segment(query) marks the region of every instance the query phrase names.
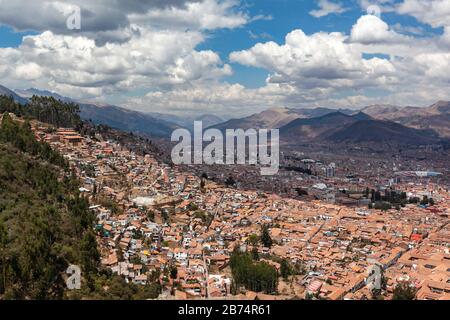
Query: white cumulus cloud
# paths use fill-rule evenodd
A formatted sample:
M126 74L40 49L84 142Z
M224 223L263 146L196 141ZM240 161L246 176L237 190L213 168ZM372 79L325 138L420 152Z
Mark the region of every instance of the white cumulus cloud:
M317 18L323 17L332 14L340 14L345 12L349 10L346 8L340 3L333 2L329 0L319 0L318 3L319 9L310 11L309 14Z

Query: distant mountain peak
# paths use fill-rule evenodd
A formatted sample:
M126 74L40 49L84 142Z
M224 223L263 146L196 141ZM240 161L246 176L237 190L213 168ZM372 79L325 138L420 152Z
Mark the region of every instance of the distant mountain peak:
M291 110L290 108L284 107L273 107L268 109L265 111L281 112L286 112Z
M351 116L339 110L332 112L324 115L318 118L330 118L338 116L347 117L351 117Z
M205 114L196 118L195 121L200 121L203 123L203 127L207 128L208 127L216 125L221 123L224 122L224 119L218 116L210 114Z
M446 106L450 104L450 101L442 100L441 100L437 102L433 105L441 106L445 105Z
M65 102L73 102L72 98L65 97L55 92L50 91L46 90L43 90L35 88L31 88L23 90L19 89L16 89L15 92L20 96L27 99L31 98L34 96L52 97L58 100Z
M23 105L27 104L28 100L26 98L22 97L13 91L1 85L0 86L0 95L4 95L10 97L12 97L14 101L18 103Z
M385 143L421 145L432 144L439 141L435 133L429 130L420 130L406 127L398 123L389 121L375 120L361 120L349 125L330 135L328 135L325 139L338 142L357 143Z
M450 113L450 101L445 101L441 100L434 104L429 107L428 109L433 112L442 113Z
M358 120L373 120L373 118L367 114L362 111L359 111L359 112L353 115L352 117Z

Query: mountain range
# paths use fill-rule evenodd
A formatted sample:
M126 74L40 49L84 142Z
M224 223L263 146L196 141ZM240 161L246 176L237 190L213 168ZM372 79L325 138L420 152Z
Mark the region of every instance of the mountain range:
M366 120L371 118L363 113L359 113L355 115L348 115L341 112L333 112L323 116L314 118L304 119L297 119L280 128L280 135L286 139L307 140L317 139L326 136L330 136L344 127L360 120Z
M299 119L292 122L280 129L281 136L284 141L288 143L293 143L317 141L356 143L383 143L420 145L437 143L440 139L434 131L430 130L421 130L407 127L392 121L377 120L362 112L357 113L353 115L348 115L341 112L334 112L321 117L309 119Z
M192 129L194 121L203 121L204 126L207 127L221 123L225 120L224 119L214 115L207 114L200 116L183 117L174 115L155 113L145 113L122 108L117 106L78 102L70 98L62 96L56 93L33 88L24 90L17 90L13 91L3 87L5 89L0 94L4 94L9 96L13 95L15 101L24 104L33 96L48 96L66 102L74 102L80 105L80 115L83 119L91 121L96 124L104 124L120 130L158 137L169 137L174 130L181 127L185 128Z
M36 89L18 90L14 91L0 85L0 95L12 96L15 101L25 104L32 95L45 96L50 96L66 102L75 102L79 104L82 118L97 124L104 124L120 130L158 137L169 137L174 129L182 127L192 130L193 121L203 121L204 128L216 128L223 131L227 129L238 129L263 128L270 129L279 128L282 140L290 144L315 141L346 142L386 142L414 144L427 144L450 138L450 101L440 101L428 107L423 108L415 107L403 107L391 105L374 105L364 108L360 111L348 109L314 108L310 109L274 108L243 118L225 121L220 117L214 115L190 116L180 116L157 113L145 113L131 110L111 105L103 105L88 103L81 103L53 92Z
M252 115L251 116L239 119L233 119L215 126L213 127L220 130L233 129L242 129L246 130L252 128L264 128L269 129L280 128L297 119L307 119L319 117L335 112L338 110L325 108L305 109L274 108ZM354 111L347 109L343 109L338 112L349 115L354 113Z
M89 120L96 124L105 124L113 128L138 134L144 134L156 137L170 137L171 133L179 127L178 125L161 119L158 119L149 114L142 113L110 105L80 104L80 115L82 119Z
M56 93L32 88L25 90L16 90L17 95L22 99L28 99L35 95L52 97L65 102L76 102L80 107L80 115L82 119L90 121L96 124L100 124L107 125L113 128L128 132L133 132L139 134L144 134L156 137L168 137L175 129L180 127L178 125L153 116L149 114L142 113L110 105L106 105L83 103L78 102L70 98L62 96Z
M393 121L412 128L421 129L430 129L436 131L442 138L450 138L450 101L440 101L426 108L410 107L402 107L387 105L380 105L370 106L362 110L365 113L376 119L383 120Z
M213 127L222 131L229 129L245 129L255 128L280 129L280 135L283 142L289 144L294 144L313 142L331 142L372 143L413 144L417 145L437 143L442 139L450 138L449 131L450 123L449 102L442 101L427 108L400 107L383 105L371 106L358 111L347 109L338 110L325 108L305 109L274 108L242 119L233 119Z
M0 95L11 97L13 98L15 102L22 104L26 104L27 103L27 99L22 97L15 92L5 87L0 85Z
M359 143L363 142L370 143L377 143L375 142L387 143L413 145L422 145L438 143L440 139L434 131L430 130L423 130L406 127L398 123L390 121L374 120L359 120L326 137L329 141L352 143Z

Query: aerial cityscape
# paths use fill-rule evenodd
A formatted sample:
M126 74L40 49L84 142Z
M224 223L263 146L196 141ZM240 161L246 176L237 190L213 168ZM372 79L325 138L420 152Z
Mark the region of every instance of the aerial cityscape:
M0 300L109 300L202 301L385 300L450 300L450 23L450 0L321 0L283 1L197 0L116 2L75 0L50 2L0 1ZM263 305L244 314L257 315L271 314ZM188 304L178 314L189 314Z

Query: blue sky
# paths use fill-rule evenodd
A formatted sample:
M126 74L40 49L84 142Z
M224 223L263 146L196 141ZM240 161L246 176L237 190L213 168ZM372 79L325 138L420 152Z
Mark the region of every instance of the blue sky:
M86 0L67 1L64 8L54 0L44 9L37 4L20 0L11 5L0 3L0 71L4 84L16 88L36 87L87 100L118 104L138 110L179 113L185 112L250 113L272 107L324 106L357 108L373 103L427 104L436 99L448 98L445 87L450 81L445 75L450 51L450 0L228 0L169 0L165 6L150 1L138 9L127 7L125 2L113 7L105 0L99 0L94 7ZM67 16L77 7L81 9L82 29L76 32L65 29ZM380 12L379 18L366 12L369 5L376 5ZM30 38L26 45L22 45L24 35ZM287 35L290 40L289 46L285 41Z
M4 48L13 47L18 47L22 42L24 36L34 34L33 32L18 32L14 31L11 27L3 25L4 26L0 26L0 47Z
M310 12L318 8L317 1L305 0L260 0L248 2L248 9L251 16L264 15L271 19L262 19L251 23L242 28L231 30L227 29L214 32L210 35L209 39L199 46L199 49L211 49L219 53L225 61L231 52L246 49L260 42L269 41L274 41L282 44L286 35L294 29L302 29L305 33L310 34L322 31L327 32L339 32L348 33L361 15L365 14L366 10L359 5L357 1L343 1L344 7L350 10L338 15L332 14L318 18L312 16ZM250 68L237 64L232 64L235 74L225 79L232 83L240 83L253 88L263 86L268 72L263 69L257 68ZM401 15L391 12L385 12L382 19L392 25L399 23L404 26L419 28L429 36L433 34L442 34L442 28L433 28L420 22L414 17Z
M252 17L260 15L266 16L268 18L258 20L239 28L218 30L209 33L206 41L198 46L199 49L211 49L219 53L224 60L231 52L245 49L263 40L282 43L286 34L295 29L299 28L309 34L321 31L332 32L348 32L356 21L365 11L355 0L345 1L344 7L350 10L338 15L332 14L319 18L313 17L309 12L318 8L317 1L311 0L258 0L251 1L247 0L244 7ZM405 26L420 28L428 34L442 34L443 27L433 28L426 24L420 22L414 17L387 12L383 14L383 19L390 24L400 23ZM16 31L8 25L0 25L0 47L16 47L20 45L24 36L38 34L38 31ZM254 39L250 33L260 37Z

